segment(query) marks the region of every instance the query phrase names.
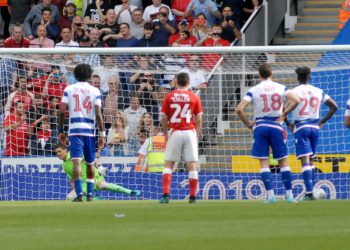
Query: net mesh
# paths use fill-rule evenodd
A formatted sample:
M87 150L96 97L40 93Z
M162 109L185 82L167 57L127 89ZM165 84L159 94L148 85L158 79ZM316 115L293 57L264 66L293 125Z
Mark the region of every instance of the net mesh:
M161 194L161 173L144 173L135 171L135 163L143 140L139 132L144 129L148 135L156 134L159 129L159 112L164 96L174 85L174 76L185 67L191 74L191 85L201 98L204 109L202 134L199 145L200 163L200 183L198 197L205 199L262 199L266 194L259 176L258 162L250 158L252 133L242 125L235 113L235 107L248 89L258 83L257 69L261 63L268 62L273 66L274 80L291 88L297 85L295 68L299 66L308 66L313 70L311 84L321 88L337 102L339 109L335 115L321 130L317 159L315 164L319 172L316 185L325 188L328 198L348 199L349 145L346 139L349 133L343 125L344 111L349 94L350 52L328 52L324 51L310 52L286 52L286 50L276 52L216 53L208 53L204 50L200 53L174 53L134 54L129 51L125 54L70 54L9 54L0 55L1 83L1 164L0 195L2 200L33 199L64 199L70 190L67 178L62 171L61 162L53 153L52 148L58 141L58 111L60 100L65 86L74 83L73 68L80 63L89 63L95 71L90 83L100 88L103 95L103 112L107 130L112 131L115 116L119 114L125 119L124 129L127 135L125 141L119 139L117 133L110 134L108 146L101 152L101 161L108 170L106 180L133 189L141 189L144 199L158 199ZM293 174L293 192L300 197L305 190L302 182L300 164L295 158L294 136L288 131L289 159ZM180 163L173 179L172 197L176 199L185 199L188 192L188 184L185 164ZM16 120L15 129L9 130L6 126L16 113L15 104L19 99L24 103L25 115L23 120ZM101 194L108 199L131 199L126 195L105 191ZM278 196L284 193L279 174L275 174L274 178ZM248 114L254 119L252 111L248 106ZM322 106L321 115L325 113L327 108ZM116 89L117 94L110 91Z

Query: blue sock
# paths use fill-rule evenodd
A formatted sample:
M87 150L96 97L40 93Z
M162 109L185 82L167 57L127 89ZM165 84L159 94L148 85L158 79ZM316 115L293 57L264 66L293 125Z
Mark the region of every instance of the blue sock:
M282 180L286 191L287 190L291 190L292 188L292 181L290 167L286 166L287 167L281 167L281 174Z
M87 196L93 196L94 192L94 179L90 180L91 179L87 179Z
M80 179L76 179L74 182L75 189L77 196L81 196L83 195L82 184L82 180Z
M307 168L303 167L303 176L304 182L306 189L306 193L312 193L313 189L313 175L312 170L311 168Z
M261 172L261 177L263 182L265 186L265 188L267 191L272 190L272 175L270 171L270 170L265 172Z

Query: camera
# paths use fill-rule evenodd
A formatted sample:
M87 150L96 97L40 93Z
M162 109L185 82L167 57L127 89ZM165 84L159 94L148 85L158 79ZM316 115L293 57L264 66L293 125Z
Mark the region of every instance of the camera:
M164 17L167 17L167 14L162 12L159 13L159 14Z
M82 25L82 23L75 23L76 26L81 27Z
M147 83L148 81L148 79L141 79L141 83Z
M152 22L153 26L160 26L160 20L158 19L153 19Z
M185 39L189 37L190 36L190 32L186 30L186 31L181 32L181 37Z
M158 18L157 17L157 13L153 13L155 14L151 14L150 17L152 19Z
M212 36L219 37L221 37L221 33L213 33Z
M225 16L225 21L228 21L226 22L230 21L230 17L229 16Z

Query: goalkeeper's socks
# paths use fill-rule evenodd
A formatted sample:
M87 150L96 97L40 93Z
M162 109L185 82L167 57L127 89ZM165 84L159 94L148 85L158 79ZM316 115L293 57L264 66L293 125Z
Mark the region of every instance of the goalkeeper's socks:
M113 183L109 183L106 185L106 189L110 191L115 192L124 193L130 195L132 190L128 189Z
M265 187L266 191L267 189L268 194L271 189L273 193L272 182L272 175L270 169L271 168L261 168L260 173L261 171L261 177Z
M83 195L82 184L82 180L80 179L75 179L74 181L74 185L76 193L77 196L82 197Z
M280 170L281 172L282 180L286 191L288 190L292 190L292 185L291 170L289 166L283 166L283 168L282 166Z
M172 170L169 168L164 168L162 176L162 190L163 194L169 195L170 194L170 190L172 179Z
M198 182L198 171L189 171L189 183L190 193L190 197L195 197L197 192Z
M94 179L87 179L87 195L88 197L92 197L94 193Z
M302 171L304 182L306 189L306 193L312 193L313 189L313 182L312 178L313 174L312 173L312 169L309 163L307 164L303 164L302 169Z

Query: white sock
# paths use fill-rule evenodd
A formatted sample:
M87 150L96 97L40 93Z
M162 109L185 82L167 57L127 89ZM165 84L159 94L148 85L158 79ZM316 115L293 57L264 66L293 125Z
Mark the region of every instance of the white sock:
M286 190L286 198L293 198L293 195L292 190Z
M272 189L270 190L268 190L267 193L267 198L270 199L274 198L275 197L274 192L274 190Z

